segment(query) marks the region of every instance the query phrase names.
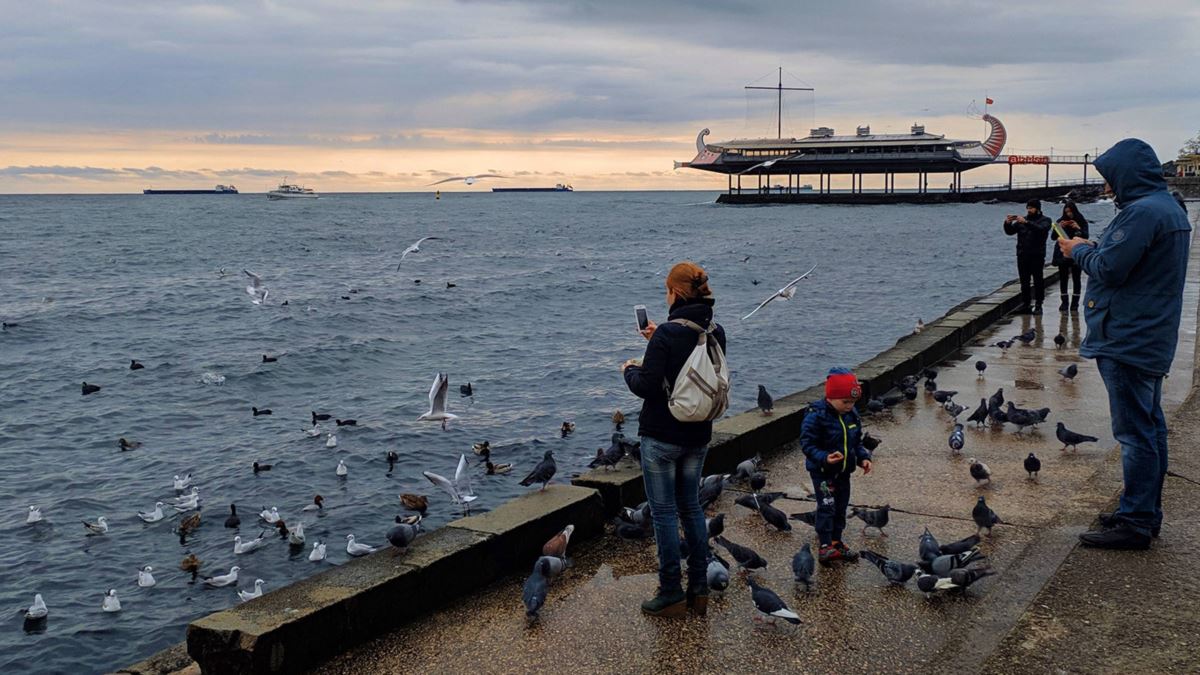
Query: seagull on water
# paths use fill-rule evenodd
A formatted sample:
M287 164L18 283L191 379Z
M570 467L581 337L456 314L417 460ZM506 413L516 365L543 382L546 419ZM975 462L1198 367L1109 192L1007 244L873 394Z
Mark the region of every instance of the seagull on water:
M346 550L349 555L357 557L369 554L378 550L374 547L356 542L354 534L348 534L346 538L347 540L347 545Z
M28 524L33 524L43 520L43 516L39 507L32 505L29 508L28 514L25 522Z
M444 373L438 373L435 377L429 393L430 410L416 418L419 420L440 421L444 431L449 420L457 419L459 417L446 411L448 387L448 376Z
M99 516L94 524L86 521L82 521L87 531L87 535L100 534L108 534L109 528L106 518L103 516Z
M157 502L154 509L148 512L138 512L137 514L139 518L148 523L158 522L164 518L163 509L164 504L161 502Z
M338 464L335 471L336 475L340 477L345 477L348 473L348 469L343 460L339 460Z
M137 583L139 587L146 588L152 587L156 585L156 581L152 574L152 567L148 565L139 570Z
M33 604L26 610L25 619L29 621L35 621L48 617L48 609L41 594L35 594Z
M206 577L203 580L206 585L213 587L224 587L237 583L240 567L236 566L231 566L229 574Z
M262 284L262 280L260 276L245 269L243 271L250 279L249 285L245 288L247 294L251 296L253 304L258 305L264 304L269 294L269 290Z
M265 506L259 515L266 523L273 525L281 519L277 507L273 507L268 510Z
M105 596L102 605L102 611L112 613L121 611L121 605L116 593L115 589L110 589Z
M746 320L773 300L777 298L788 300L795 296L796 289L796 285L802 280L809 276L816 266L815 265L802 275L793 280L764 301L748 314L741 319Z
M314 542L312 550L308 557L308 560L314 562L319 562L326 559L326 544L319 542Z
M420 252L420 245L427 240L437 240L441 238L434 236L427 236L418 240L403 251L399 262L396 269L399 271L401 264L408 254L413 253Z
M326 448L333 448L337 446L337 438L335 433L329 432L327 435Z
M262 587L265 582L261 579L256 579L254 583L254 591L249 591L239 590L238 595L241 601L244 602L260 597L262 594Z
M189 473L182 478L177 475L173 476L173 485L175 490L181 492L190 486L192 478L191 474Z
M449 177L427 185L430 186L452 182L461 181L469 186L481 179L488 178L508 178L502 175L489 173L464 176L457 176Z
M295 527L288 530L288 539L290 545L297 546L303 546L305 542L304 532L302 523L298 522Z
M243 543L240 536L234 536L234 554L243 554L251 552L265 545L265 537L260 534L256 539Z
M473 492L467 472L467 462L465 454L461 454L456 470L454 479L450 480L438 474L428 471L422 473L430 482L446 491L455 504L466 505L478 498Z

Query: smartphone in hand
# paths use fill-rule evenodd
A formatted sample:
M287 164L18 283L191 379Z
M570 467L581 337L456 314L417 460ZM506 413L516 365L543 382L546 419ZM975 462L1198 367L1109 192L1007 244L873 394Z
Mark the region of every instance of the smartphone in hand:
M644 330L648 327L649 320L648 317L646 305L639 304L634 306L635 315L638 331L640 332Z

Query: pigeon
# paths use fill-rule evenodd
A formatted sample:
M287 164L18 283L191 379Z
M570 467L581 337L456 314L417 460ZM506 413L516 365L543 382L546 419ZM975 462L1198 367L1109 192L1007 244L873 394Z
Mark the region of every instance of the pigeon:
M1056 335L1053 339L1056 348L1061 348L1065 346L1066 338L1061 333Z
M265 582L261 579L256 579L254 583L254 590L250 591L238 590L238 596L242 603L262 596L262 587Z
M872 436L869 431L862 436L861 442L864 448L869 452L873 452L880 444L882 439Z
M148 565L139 570L137 581L139 587L146 588L152 587L156 585L156 581L152 574L152 567Z
M792 563L792 568L794 579L797 585L804 584L806 591L811 591L813 583L812 576L815 571L815 561L811 549L811 544L806 542L797 553L793 556Z
M454 504L466 505L478 499L473 491L467 471L467 463L465 454L460 454L460 459L456 468L453 480L448 479L438 474L428 471L422 473L433 484L443 489L451 498Z
M129 370L138 370L146 368L144 365L135 360L131 359Z
M724 530L725 513L721 513L711 518L706 519L706 524L707 538L712 539L722 534Z
M919 539L919 558L923 561L929 561L944 553L938 543L936 539L929 530L927 526Z
M35 594L33 603L26 611L24 617L25 621L39 621L48 617L48 609L41 594Z
M779 596L771 590L756 583L753 578L747 576L746 580L752 591L752 601L756 610L770 618L770 623L774 624L774 619L782 619L794 625L799 625L801 621L797 614L791 611ZM754 621L759 621L757 614Z
M636 524L628 522L619 518L614 518L614 534L621 539L632 540L641 540L647 538L650 534L649 529L644 525Z
M971 567L969 568L961 568L952 570L949 574L949 579L960 589L965 589L980 579L997 574L997 572L988 567Z
M779 492L772 492L757 494L753 493L743 494L734 500L735 504L749 509L753 511L759 511L761 506L771 504L776 500L785 496L787 493Z
M743 461L737 464L733 476L733 480L742 481L748 481L753 474L761 469L762 461L757 455L754 457Z
M1014 339L1018 340L1027 345L1031 343L1037 336L1037 332L1035 328L1032 328L1027 331L1017 336L1014 336Z
M1074 379L1078 372L1078 368L1076 364L1073 363L1057 371L1062 377L1069 381Z
M959 416L966 410L966 408L953 402L952 400L948 400L943 407L945 411L949 414L952 419L956 421Z
M938 549L941 555L955 555L963 553L977 546L981 542L981 538L978 534L974 534L950 544L941 545ZM936 554L932 557L937 557Z
M467 382L467 383L459 386L460 395L464 397L473 397L473 387L471 383Z
M737 562L741 569L750 572L768 567L768 562L753 550L730 541L721 536L719 536L713 539L718 544L726 549Z
M252 415L255 417L267 415L272 415L273 411L269 409L261 409L252 406Z
M919 565L923 571L944 577L948 575L951 570L963 568L982 557L982 552L976 547L959 554L950 554L940 555L929 561L922 561Z
M407 524L400 522L401 518L397 515L396 520L397 524L388 530L386 537L389 543L394 549L395 552L404 552L407 548L421 531L421 527L419 519L415 524Z
M137 514L140 519L148 523L153 523L163 520L164 515L162 510L164 506L162 502L157 502L154 509L148 512L138 512Z
M1032 451L1024 460L1023 465L1027 473L1030 480L1036 480L1041 468L1041 462Z
M235 566L231 566L229 574L205 577L203 582L210 587L225 587L236 583L238 579L238 573L241 567Z
M999 388L988 400L988 411L999 410L1005 402L1003 391L1003 388Z
M980 496L975 506L972 511L972 518L980 532L986 529L989 537L994 525L1002 522L998 515L988 506L983 496Z
M977 372L978 376L982 378L987 367L987 363L982 360L977 360L975 363L975 368Z
M547 598L548 590L549 562L539 557L535 565L532 573L525 583L523 589L523 599L526 609L526 619L529 624L538 619L539 613Z
M871 509L856 507L852 507L851 512L851 517L857 517L865 523L861 533L865 536L867 528L874 528L878 529L881 536L886 537L888 536L883 529L889 523L890 505L885 505L878 509Z
M269 356L263 353L261 363L273 363L278 361L278 358Z
M949 577L944 578L933 574L925 574L923 573L917 576L917 586L919 590L927 594L930 594L937 591L946 591L958 588Z
M710 590L722 592L728 587L729 581L729 568L721 562L720 558L714 555L709 560L706 571L707 581Z
M1000 348L1002 352L1006 352L1009 348L1011 348L1014 342L1013 340L1003 340L996 342L993 346Z
M905 387L901 389L902 393L907 400L912 401L916 399L918 394L915 385L911 387Z
M960 453L965 444L965 440L962 423L956 423L953 430L948 439L949 446L955 454Z
M897 394L893 395L886 395L880 400L885 408L891 408L908 400L904 394Z
M254 539L247 542L243 543L240 536L235 535L234 540L234 554L243 554L252 552L265 545L266 541L264 535L260 535Z
M860 552L861 557L876 566L891 585L903 585L915 575L918 570L918 566L908 563L893 561L885 556L865 549Z
M446 411L448 386L448 376L444 373L438 373L435 377L429 393L430 410L418 416L417 420L440 421L443 430L447 429L447 422L459 417Z
M542 483L541 490L545 490L547 484L551 481L557 470L557 466L552 451L548 450L544 454L543 458L526 477L519 484L526 487L530 486L534 483Z
M773 527L778 531L791 531L792 527L788 521L787 515L777 508L768 503L760 503L758 510L765 522Z
M84 396L92 394L97 392L101 390L101 387L99 385L95 385L89 384L86 381L82 383L82 395Z
M773 410L773 400L763 385L758 385L757 403L758 409L765 415L770 415Z
M941 404L944 404L952 400L954 396L958 393L957 391L935 390L932 394L935 401Z
M31 505L27 513L26 524L33 524L43 520L43 516L39 507Z
M102 605L102 609L104 612L113 613L121 611L121 605L116 593L115 589L110 589L105 596Z
M125 451L134 450L141 447L142 443L137 441L130 441L122 437L118 441L118 445L121 451Z
M351 556L358 557L373 553L378 549L368 545L357 542L353 534L348 534L346 538L347 540L346 552Z
M1006 420L1010 423L1016 425L1018 434L1022 432L1024 428L1033 426L1037 424L1041 421L1036 412L1017 408L1011 402L1010 401L1007 410L1005 413Z
M981 461L972 458L969 460L970 468L970 475L976 482L976 486L985 482L990 483L991 476L989 467Z
M545 570L547 578L551 579L560 575L569 565L565 559L552 556L540 556L535 562L535 567L544 562L546 566Z
M810 270L790 282L761 303L753 310L742 318L743 321L749 318L764 307L769 303L777 298L784 300L789 300L795 296L796 290L796 285L802 280L809 276L816 266L815 264Z
M724 481L731 476L728 474L714 474L703 478L699 490L699 501L702 509L707 509L719 498L723 490Z
M1094 442L1098 442L1099 438L1074 432L1066 428L1064 423L1060 421L1056 427L1056 436L1060 442L1064 443L1062 450L1066 450L1070 447L1076 450L1079 443Z
M756 472L750 476L749 483L752 491L756 493L761 491L766 485L766 474L762 472Z
M625 453L624 445L619 440L624 437L619 431L613 434L612 442L607 449L602 448L598 449L594 460L588 464L589 468L597 468L602 466L606 468L612 468L624 457Z
M108 534L109 528L106 518L103 515L97 518L95 523L90 523L86 521L82 521L88 535Z
M928 393L932 393L937 390L937 385L935 379L926 379L923 385L924 390Z
M565 558L566 549L568 545L570 538L575 528L574 524L568 524L565 528L552 537L544 544L541 555L561 558Z
M336 426L357 426L357 420L353 419L348 419L344 420L340 419L335 419Z
M312 550L307 559L312 562L319 562L326 559L326 544L319 542L314 542Z
M344 460L339 460L337 466L335 470L335 474L339 477L346 477L348 474L348 467L345 465Z
M935 381L938 375L938 371L933 368L928 367L923 369L921 375L928 381Z
M915 387L919 383L920 377L916 375L907 375L902 377L899 384L901 388L906 388Z
M997 425L1003 426L1008 421L1006 413L1001 408L989 409L988 416L994 426Z
M790 514L789 519L803 522L813 527L815 527L817 512L813 511Z
M269 290L262 284L262 280L260 276L244 269L243 271L250 279L249 284L245 288L246 293L252 297L252 304L259 305L264 304L269 294Z
M421 238L406 248L403 252L397 266L396 270L399 271L402 263L408 254L420 252L420 244L428 240L438 240L440 237L432 236L427 236ZM484 174L479 177L498 177L491 174ZM450 180L461 180L461 178L447 179ZM467 183L470 184L475 181L472 180ZM447 181L438 181L442 183ZM467 177L473 179L474 177Z
M867 400L866 406L867 410L872 413L878 413L883 411L885 407L882 401L873 397Z
M977 426L981 426L988 420L988 409L986 400L981 398L979 407L974 410L967 420L969 422L974 422ZM956 424L956 428L961 425Z

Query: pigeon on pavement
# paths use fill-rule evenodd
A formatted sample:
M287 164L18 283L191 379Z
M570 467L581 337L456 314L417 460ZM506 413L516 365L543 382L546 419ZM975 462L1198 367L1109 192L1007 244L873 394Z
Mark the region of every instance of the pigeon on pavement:
M981 398L979 407L968 417L967 421L976 423L978 427L981 426L988 420L988 408L986 400Z
M1023 462L1024 468L1028 474L1029 480L1036 480L1041 467L1041 461L1037 458L1033 452L1030 452Z
M888 581L894 585L904 585L919 570L916 565L894 561L878 553L865 549L860 552L861 557L875 565Z
M1065 367L1056 371L1067 380L1073 380L1078 372L1078 368L1076 364L1072 363Z
M765 415L770 415L773 410L773 400L763 385L758 385L757 403L758 409Z
M1060 421L1056 427L1056 436L1060 442L1064 443L1062 450L1067 450L1069 446L1073 449L1078 450L1077 445L1081 443L1092 442L1098 442L1099 438L1074 432L1066 428L1064 423Z
M890 505L884 505L882 508L873 510L864 508L854 507L851 510L851 515L862 520L865 524L861 533L865 536L867 528L872 527L878 529L881 536L885 537L889 536L882 530L889 522Z
M813 582L812 577L815 571L815 561L811 549L810 543L806 542L797 553L793 556L792 563L792 568L794 579L797 584L804 584L806 591L811 591Z
M963 424L959 423L955 423L954 428L948 439L948 445L956 455L962 450L965 444L965 439L963 429Z
M982 462L978 461L974 458L969 459L970 467L970 475L976 482L977 486L985 482L990 483L991 475L989 467Z
M1002 522L999 516L988 506L984 497L980 495L975 506L972 511L972 518L981 533L985 528L989 537L994 525Z
M763 614L771 618L770 623L774 623L775 619L780 618L792 624L799 625L801 621L797 614L791 611L779 596L771 590L756 583L753 578L747 576L746 580L752 591L752 601L756 609ZM755 615L755 621L760 619Z
M750 548L737 544L726 539L723 537L719 536L713 539L718 544L726 549L738 564L740 568L749 572L762 569L768 566L768 562L760 555Z
M547 484L551 481L557 470L557 466L552 451L548 450L544 453L543 459L535 467L527 477L520 482L520 485L527 487L535 483L542 483L541 490L545 490Z
M977 533L954 542L940 546L938 549L942 555L954 555L963 553L977 546L981 542L981 538Z

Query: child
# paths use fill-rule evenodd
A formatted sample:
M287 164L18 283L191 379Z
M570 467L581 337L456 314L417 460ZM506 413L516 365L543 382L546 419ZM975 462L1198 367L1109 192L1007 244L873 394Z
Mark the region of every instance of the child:
M830 370L825 387L825 399L812 404L803 421L800 438L802 450L806 457L805 467L812 477L818 505L815 528L820 540L818 559L823 565L838 560L855 561L859 556L841 541L846 522L846 511L850 498L850 475L861 465L865 475L872 470L871 454L862 445L861 421L854 404L861 395L861 387L855 375L847 369L835 368Z

